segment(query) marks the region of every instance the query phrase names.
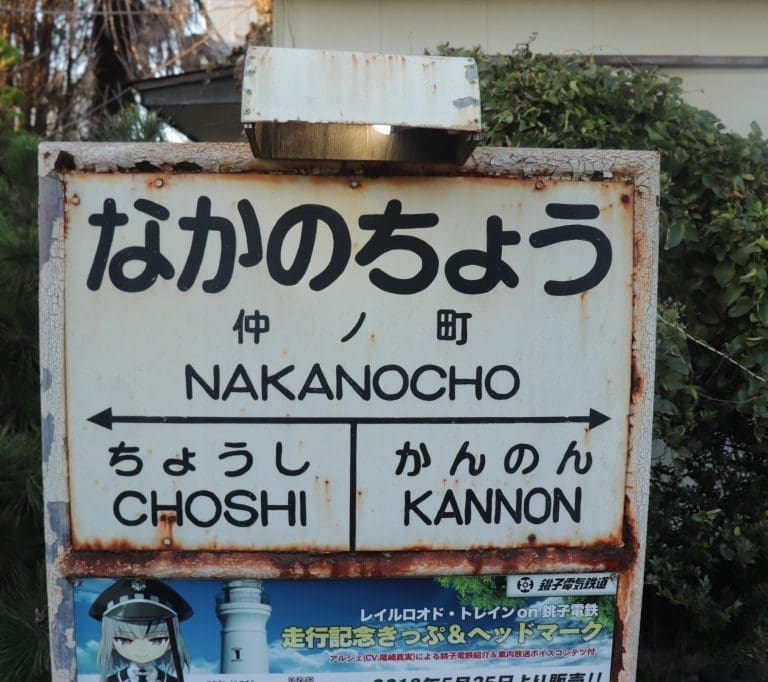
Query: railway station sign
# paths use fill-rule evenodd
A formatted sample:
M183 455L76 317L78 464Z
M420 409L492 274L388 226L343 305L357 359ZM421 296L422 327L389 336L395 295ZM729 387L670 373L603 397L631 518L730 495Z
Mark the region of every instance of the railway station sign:
M621 623L621 644L604 637L596 675L627 680L638 626L650 451L655 284L657 157L653 153L479 149L464 167L254 160L244 145L41 145L41 361L50 601L54 632L71 625L75 597L68 579L263 579L477 574L518 575L506 598L568 604L568 592L550 592L544 573L580 586L586 572L610 586L590 589L611 608L602 621ZM55 670L74 666L72 642L62 637L53 650Z
M331 551L610 544L621 541L631 368L633 201L623 182L551 183L539 190L536 179L437 177L364 179L197 174L181 178L159 174L81 175L68 180L68 232L64 290L68 424L74 547L106 547Z

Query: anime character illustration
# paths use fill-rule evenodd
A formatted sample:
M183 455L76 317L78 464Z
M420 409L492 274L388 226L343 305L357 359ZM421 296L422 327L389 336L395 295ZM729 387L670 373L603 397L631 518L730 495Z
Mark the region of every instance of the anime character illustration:
M118 581L102 592L90 607L89 615L101 622L101 637L97 657L101 682L183 682L183 668L190 666L190 658L178 624L193 615L192 608L174 589L158 580L127 579Z

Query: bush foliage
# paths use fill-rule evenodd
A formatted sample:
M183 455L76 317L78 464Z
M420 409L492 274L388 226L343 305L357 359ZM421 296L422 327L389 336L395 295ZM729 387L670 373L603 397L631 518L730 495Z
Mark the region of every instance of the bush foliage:
M0 81L0 358L0 536L3 540L0 556L0 680L27 682L44 682L49 667L43 562L42 492L40 458L37 308L37 236L36 222L37 196L36 137L16 128L18 115L16 107L21 93ZM16 58L14 51L0 37L0 73L11 66Z
M656 646L674 649L676 661L709 655L722 661L746 656L766 663L768 647L768 505L764 491L768 489L768 392L765 379L768 367L768 145L756 123L747 137L728 132L714 115L684 102L681 81L643 70L608 68L581 59L532 54L526 46L507 56L495 57L443 47L443 54L472 54L478 61L482 92L484 145L501 146L658 150L661 154L660 279L655 408L656 457L653 471L647 572L648 612L668 628L654 627L646 617L644 627Z

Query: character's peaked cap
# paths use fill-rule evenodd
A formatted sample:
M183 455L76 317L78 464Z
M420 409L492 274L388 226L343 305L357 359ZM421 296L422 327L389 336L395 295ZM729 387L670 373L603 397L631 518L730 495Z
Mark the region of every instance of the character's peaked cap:
M145 623L170 620L175 616L180 622L190 617L193 613L191 606L174 590L166 584L157 580L125 579L116 582L102 593L93 603L89 611L90 616L100 621L106 616L129 623Z

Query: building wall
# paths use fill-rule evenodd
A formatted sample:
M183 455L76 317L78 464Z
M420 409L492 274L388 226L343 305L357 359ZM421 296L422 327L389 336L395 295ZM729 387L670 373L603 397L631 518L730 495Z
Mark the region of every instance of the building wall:
M347 0L274 0L274 42L275 46L417 54L446 42L459 47L479 46L488 53L504 53L532 39L531 49L542 52L606 55L645 55L723 58L719 67L705 66L661 69L681 77L690 103L714 110L732 130L747 132L753 119L768 133L768 59L756 60L762 66L741 66L729 63L728 57L763 57L767 55L768 2L761 0L551 0Z
M231 47L243 45L251 23L258 21L258 14L255 4L250 0L206 0L205 4L208 15L216 30L227 45Z

